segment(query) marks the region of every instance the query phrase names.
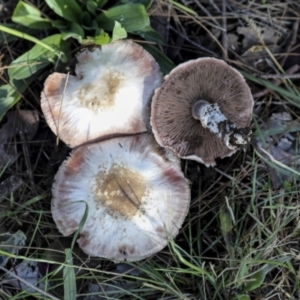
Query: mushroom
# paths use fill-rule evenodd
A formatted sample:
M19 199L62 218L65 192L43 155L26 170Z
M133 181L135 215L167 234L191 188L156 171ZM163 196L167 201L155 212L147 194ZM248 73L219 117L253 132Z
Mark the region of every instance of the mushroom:
M118 135L136 134L147 131L150 127L150 101L154 91L161 83L162 77L159 67L152 56L140 46L130 40L122 40L91 50L85 49L77 55L78 63L75 70L76 76L58 73L54 73L46 79L41 97L41 105L46 121L53 132L62 140L72 148L100 138L104 139Z
M88 207L88 216L81 230L78 242L83 251L89 255L102 257L117 261L137 261L145 258L157 252L167 245L168 239L174 237L178 232L188 211L190 196L189 185L180 168L179 160L171 151L161 148L155 141L152 135L144 133L132 136L115 138L96 143L84 145L74 150L71 155L61 166L55 178L52 190L53 196L51 209L54 220L59 230L64 236L68 236L78 229L87 205Z
M215 159L230 156L238 150L243 149L250 141L251 130L249 129L254 101L249 88L241 74L225 62L214 58L199 58L179 65L167 75L161 87L156 90L152 100L151 123L154 135L159 145L172 149L180 158L195 160L209 166L215 165Z

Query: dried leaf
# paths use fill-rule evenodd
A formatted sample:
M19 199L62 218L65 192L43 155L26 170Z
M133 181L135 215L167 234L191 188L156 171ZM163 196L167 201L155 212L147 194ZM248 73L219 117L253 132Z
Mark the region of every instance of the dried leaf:
M23 182L21 178L17 176L12 175L10 176L2 182L0 184L0 202L1 202L12 193L18 189L22 184Z
M15 234L10 235L12 234L5 233L7 234L1 234L0 237L0 266L5 266L10 256L5 254L5 252L7 253L14 254L12 255L17 254L20 249L20 246L25 246L26 236L21 230L18 230Z

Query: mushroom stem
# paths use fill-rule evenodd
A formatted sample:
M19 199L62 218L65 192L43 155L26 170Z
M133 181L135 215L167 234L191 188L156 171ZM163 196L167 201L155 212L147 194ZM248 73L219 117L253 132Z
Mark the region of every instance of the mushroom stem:
M251 139L251 131L249 127L243 128L239 128L233 123L222 113L218 104L216 103L211 104L204 100L199 100L193 105L192 110L192 115L195 119L200 120L203 127L208 129L215 134L224 141L228 148L233 150L242 148L243 150L246 145L250 143Z

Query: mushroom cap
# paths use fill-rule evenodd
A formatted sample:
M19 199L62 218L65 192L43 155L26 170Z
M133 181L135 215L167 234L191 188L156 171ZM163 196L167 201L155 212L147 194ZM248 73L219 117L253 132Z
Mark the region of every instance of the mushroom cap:
M78 63L75 70L76 76L58 73L51 74L45 82L41 98L41 106L47 122L52 131L71 148L99 138L106 138L124 134L131 134L143 132L150 128L150 103L154 90L161 84L162 76L158 65L150 54L139 45L129 40L122 40L91 50L85 49L77 55Z
M150 134L140 134L135 136L115 138L92 144L84 145L74 150L71 155L61 166L56 176L52 191L53 195L51 208L53 217L59 231L65 236L70 235L78 229L87 205L88 207L88 215L86 221L81 230L78 244L87 255L104 257L116 261L137 261L145 258L157 252L167 245L168 239L174 237L178 232L188 211L190 199L190 191L188 181L182 173L178 159L171 151L161 148Z
M195 119L192 115L192 110L193 104L199 100L205 100L210 103L217 103L225 116L239 128L243 128L249 126L251 119L254 102L249 88L243 77L238 71L231 67L224 61L213 58L199 58L179 65L167 75L161 87L156 90L152 100L151 123L154 135L158 143L162 146L172 149L179 157L198 161L205 164L206 166L215 165L215 159L230 156L237 151L227 148L226 144L215 134L211 132L208 128L203 128L200 121Z

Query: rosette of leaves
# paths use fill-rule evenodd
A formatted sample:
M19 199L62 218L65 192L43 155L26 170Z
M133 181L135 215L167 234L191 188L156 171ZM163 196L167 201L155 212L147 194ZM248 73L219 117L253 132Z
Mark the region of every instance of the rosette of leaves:
M7 110L18 102L29 84L48 66L52 64L58 66L67 62L72 49L72 41L84 45L104 45L119 39L129 38L141 38L159 44L165 43L162 38L150 25L150 21L147 12L154 0L122 0L118 1L98 0L46 0L39 8L30 3L19 0L14 10L11 23L0 25L0 30L8 34L9 42L19 37L35 43L31 49L12 61L8 69L8 75L9 83L0 87L0 122ZM144 47L157 59L163 73L168 73L173 67L173 63L161 52L151 44ZM39 39L34 36L48 36L43 39Z

